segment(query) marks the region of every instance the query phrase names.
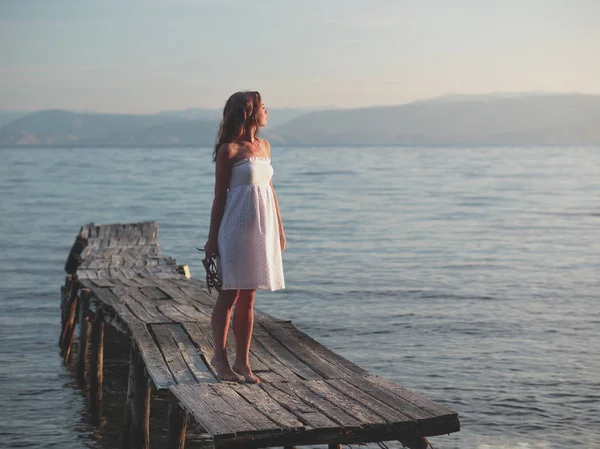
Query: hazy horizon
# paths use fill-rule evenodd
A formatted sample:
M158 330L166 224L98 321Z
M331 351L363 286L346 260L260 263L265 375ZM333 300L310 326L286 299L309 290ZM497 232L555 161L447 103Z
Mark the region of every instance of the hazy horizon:
M132 0L124 4L113 0L99 4L86 0L57 0L50 4L41 0L26 0L15 2L0 1L0 39L9 45L0 46L0 111L27 111L59 109L94 112L147 114L193 108L220 109L231 92L246 89L260 90L269 108L349 108L396 105L448 95L531 92L600 94L600 61L597 57L600 40L600 4L590 0L571 2L565 0L488 3L466 0L455 1L450 9L442 0L395 2L375 0L367 6L357 0L308 0L299 5L266 1L252 4L237 0Z
M353 107L342 107L335 105L309 106L295 107L283 106L274 108L280 110L305 110L309 112L321 110L343 110L362 109L401 106L424 101L449 99L453 97L470 97L475 98L479 96L486 97L486 96L502 98L553 95L565 95L600 96L600 93L572 92L533 92L495 92L466 94L450 93L430 98L421 98L397 104L377 104ZM0 107L0 113L11 113L28 114L32 113L52 110L61 111L66 111L76 113L99 114L150 115L174 113L186 111L192 111L196 110L221 112L222 107L202 107L193 105L176 109L161 110L137 113L133 112L129 113L120 111L102 111L87 109L52 108L29 110L22 110L4 109Z

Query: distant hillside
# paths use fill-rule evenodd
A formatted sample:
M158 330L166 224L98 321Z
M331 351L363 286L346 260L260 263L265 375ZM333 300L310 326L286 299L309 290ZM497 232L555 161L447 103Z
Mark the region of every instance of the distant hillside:
M134 146L213 145L218 129L221 112L216 110L190 109L183 111L169 111L151 115L101 114L53 110L41 111L28 114L0 127L0 147L35 146ZM282 109L279 119L270 119L270 122L282 123L284 117L293 118L307 112L299 109ZM263 130L261 136L270 136L269 129L275 125L271 125ZM279 112L273 112L271 116L278 116ZM274 140L279 141L275 135Z
M125 132L138 132L143 129L153 126L177 121L177 119L165 118L153 115L136 115L77 113L68 111L54 110L49 110L29 114L0 128L0 146L39 145L85 144L90 141L100 142L103 137Z
M0 127L1 127L6 124L12 122L21 117L27 114L28 114L28 112L16 111L0 111Z
M161 111L158 115L165 117L176 117L188 120L215 120L220 121L222 114L222 108L214 109L191 108L179 111ZM295 118L314 111L316 109L290 108L268 108L269 118L269 123L267 127L271 129L287 122Z
M187 120L163 124L160 124L137 130L128 130L108 135L95 139L89 139L84 142L86 145L101 146L166 146L189 145L213 146L218 128L219 122L215 120L210 121L206 120L202 121L196 120Z
M270 125L260 134L278 144L323 145L569 145L573 144L600 145L600 96L577 94L501 94L470 96L450 96L415 102L399 106L328 110L303 113L298 109L269 111ZM220 117L217 110L191 110L173 111L150 115L130 115L79 113L55 110L32 113L0 127L0 147L31 146L135 146L213 145ZM275 118L279 114L290 120L275 127L272 122L282 121L284 117Z
M479 145L534 145L557 144L600 144L600 96L577 94L514 94L510 95L468 96L452 96L389 107L378 107L314 112L292 120L272 130L283 142L314 145L383 144L454 145L458 144Z

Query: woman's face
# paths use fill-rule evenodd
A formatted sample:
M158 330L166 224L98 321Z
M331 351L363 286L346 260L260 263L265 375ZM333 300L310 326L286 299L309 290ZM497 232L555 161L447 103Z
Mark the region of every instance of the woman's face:
M258 124L258 126L263 127L261 126L266 126L268 122L268 112L263 102L261 101L258 111L256 113L256 117Z

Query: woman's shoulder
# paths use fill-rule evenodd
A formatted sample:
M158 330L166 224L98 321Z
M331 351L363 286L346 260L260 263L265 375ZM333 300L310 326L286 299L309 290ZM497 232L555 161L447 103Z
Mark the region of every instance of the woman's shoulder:
M226 142L222 143L218 150L218 157L224 160L231 160L235 158L239 151L241 146L238 142Z
M271 149L269 141L267 139L261 138L261 146L264 145L264 147L269 158L271 157Z

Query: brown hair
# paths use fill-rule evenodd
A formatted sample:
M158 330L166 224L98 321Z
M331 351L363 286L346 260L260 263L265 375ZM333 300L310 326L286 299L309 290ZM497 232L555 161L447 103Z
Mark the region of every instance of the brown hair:
M257 136L259 128L256 113L259 109L261 104L261 97L258 91L241 91L231 95L224 106L223 115L217 136L213 153L213 161L216 161L219 148L222 144L236 141L245 135L249 135L252 128L255 128L255 136Z

